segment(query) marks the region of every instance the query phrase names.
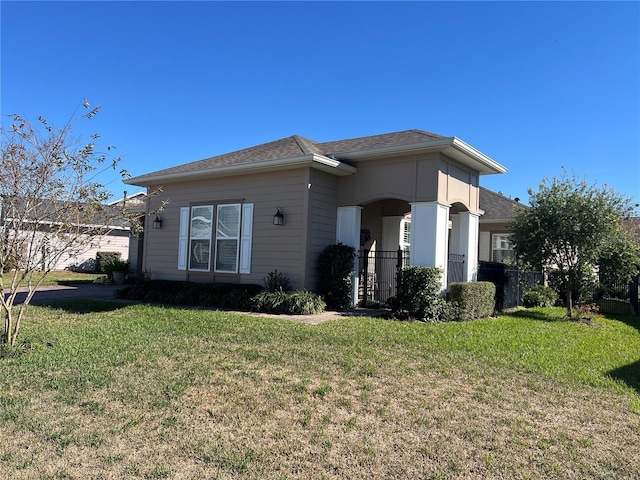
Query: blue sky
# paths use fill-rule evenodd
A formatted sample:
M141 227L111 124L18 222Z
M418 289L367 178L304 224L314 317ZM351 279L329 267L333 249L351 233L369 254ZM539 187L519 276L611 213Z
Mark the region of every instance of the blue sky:
M99 132L105 143L116 145L124 158L122 165L133 176L297 134L320 142L417 128L464 140L509 169L505 175L482 176L481 185L527 201L527 187L537 188L542 178L562 175L562 166L593 183L606 184L640 201L640 2L282 2L1 2L1 111L5 125L7 113L19 113L33 120L40 114L60 126L85 97L103 109L80 133ZM103 180L117 196L138 190L110 177Z

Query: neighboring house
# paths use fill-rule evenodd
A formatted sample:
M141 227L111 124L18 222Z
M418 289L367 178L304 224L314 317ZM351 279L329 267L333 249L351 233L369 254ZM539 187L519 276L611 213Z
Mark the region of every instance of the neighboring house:
M479 202L479 176L504 173L506 168L456 137L446 137L419 130L409 130L394 133L320 143L296 135L268 143L147 174L130 179L125 183L147 187L151 191L161 187L161 194L149 198L143 247L143 267L156 278L178 280L253 283L261 284L264 276L276 269L286 275L296 289L317 289L317 263L319 255L327 245L341 242L359 249L372 247L379 251L396 251L408 235L407 219L411 218L410 264L440 267L444 271L443 285L447 284L448 254L465 255L464 279L472 281L476 276L480 211ZM148 215L163 201L169 202L157 218L162 222L151 228L156 214Z
M52 264L57 246L49 231L61 225L60 220L64 216L57 212L68 210L63 202L54 200L42 204L47 206L33 221L37 222L37 229L31 230L17 231L16 225L23 225L32 224L32 220L13 218L9 201L5 199L0 204L0 233L12 237L22 237L26 239L21 244L20 251L15 252L18 262L31 256L32 260L41 268L47 266L54 270L62 270L67 269L91 271L95 268L96 253L100 251L121 252L121 258L126 260L129 256L130 228L126 218L117 218L105 229L105 233L94 237L91 242L81 239L81 245L68 249L56 262ZM79 227L95 228L106 224L106 218L85 218L72 225L72 228ZM137 201L144 201L144 192L140 192L137 196ZM29 249L36 245L41 247L34 253L30 254ZM125 200L121 199L109 204L113 206ZM78 210L75 208L70 211Z
M479 248L478 257L479 261L509 262L514 259L514 253L513 246L509 238L510 234L507 224L513 220L514 216L514 207L523 205L519 203L519 198L511 199L499 193L494 192L483 187L479 187L479 195L480 209L484 211L479 221Z

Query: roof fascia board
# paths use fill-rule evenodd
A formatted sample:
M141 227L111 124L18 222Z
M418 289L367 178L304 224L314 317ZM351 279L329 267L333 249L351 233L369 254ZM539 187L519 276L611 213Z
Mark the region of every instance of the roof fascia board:
M335 156L347 160L363 160L380 158L391 155L407 155L438 151L445 153L455 159L479 172L481 174L485 174L506 173L506 168L481 152L456 137L447 137L445 138L416 143L359 150L348 152L336 153Z
M177 181L194 179L194 178L231 176L231 175L255 173L272 170L279 170L303 167L311 167L332 173L339 176L354 174L358 169L344 163L321 155L313 154L309 154L303 156L263 161L226 166L217 167L196 171L159 175L135 177L124 181L125 184L144 186L155 184L165 181Z

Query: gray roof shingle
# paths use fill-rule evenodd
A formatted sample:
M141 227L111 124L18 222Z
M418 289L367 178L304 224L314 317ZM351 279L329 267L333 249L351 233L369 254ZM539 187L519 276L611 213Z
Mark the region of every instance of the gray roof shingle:
M514 206L524 206L524 205L499 193L494 192L483 187L480 187L479 196L479 207L485 212L481 218L480 216L481 221L507 221L514 218Z
M278 140L212 157L153 172L132 179L137 181L152 177L177 174L186 174L223 167L240 165L263 161L293 158L312 154L328 156L332 156L354 151L411 144L446 138L439 135L416 129L391 133L327 142L319 143L299 135L295 135Z

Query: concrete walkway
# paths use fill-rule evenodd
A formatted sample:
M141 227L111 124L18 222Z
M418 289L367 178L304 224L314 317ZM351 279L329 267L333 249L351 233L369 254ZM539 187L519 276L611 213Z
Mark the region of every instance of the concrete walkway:
M88 299L120 301L114 298L115 292L124 286L120 285L80 284L68 285L47 286L38 288L31 302L33 304L45 303L58 300ZM253 312L234 312L239 314L246 315L284 319L311 324L317 324L333 319L364 316L373 317L380 317L384 315L385 311L359 308L339 311L327 311L314 315L278 315ZM27 288L19 288L16 304L21 303L26 298ZM124 300L130 303L132 301Z

